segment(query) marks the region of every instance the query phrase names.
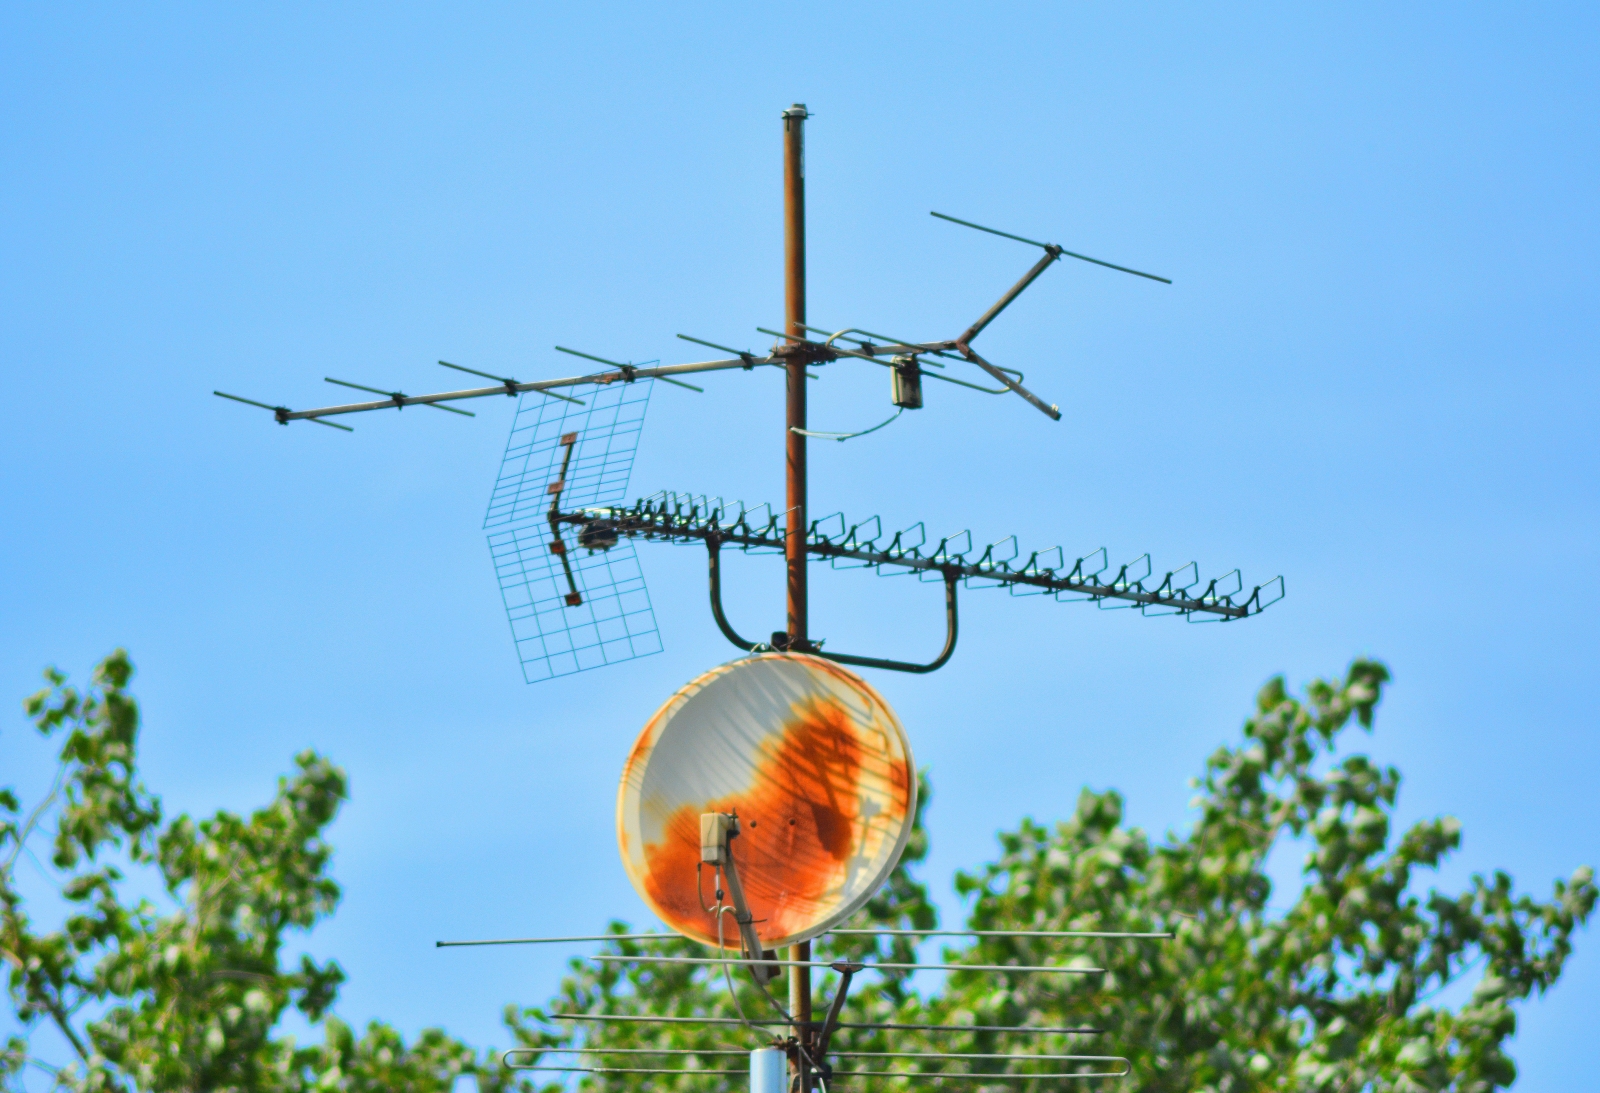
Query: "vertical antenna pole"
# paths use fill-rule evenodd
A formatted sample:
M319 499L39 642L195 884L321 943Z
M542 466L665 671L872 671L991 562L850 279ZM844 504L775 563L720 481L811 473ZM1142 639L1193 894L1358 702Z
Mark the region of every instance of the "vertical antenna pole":
M800 430L806 429L806 363L803 355L787 360L786 423L786 506L787 630L790 648L805 651L808 641L806 550L807 514L807 439ZM784 112L785 142L784 174L786 334L796 338L806 338L806 292L803 125L808 113L803 104L796 104Z
M799 355L786 361L786 544L788 647L800 650L809 648L806 535L808 530L806 459L806 393L806 359ZM803 124L809 115L804 104L795 104L784 112L785 152L784 158L786 334L796 338L806 338L806 307ZM810 1093L811 1075L806 1059L814 1044L810 968L797 964L790 968L789 1001L796 1034L805 1050L795 1057L796 1093ZM800 943L790 947L791 960L810 961L810 943Z

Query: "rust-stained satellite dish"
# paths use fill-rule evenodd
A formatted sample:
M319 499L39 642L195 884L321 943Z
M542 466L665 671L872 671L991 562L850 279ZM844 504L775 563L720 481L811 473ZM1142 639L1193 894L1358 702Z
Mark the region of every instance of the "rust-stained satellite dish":
M808 655L769 653L739 660L706 672L674 694L649 721L633 748L622 778L618 803L618 834L623 861L635 888L668 927L710 945L718 940L714 916L705 912L696 885L701 813L737 811L742 830L731 846L761 941L769 948L809 939L846 919L871 896L896 865L909 836L916 810L916 773L904 730L884 699L860 677L830 661ZM730 922L724 926L725 945L738 947ZM704 889L705 904L714 901L709 878Z

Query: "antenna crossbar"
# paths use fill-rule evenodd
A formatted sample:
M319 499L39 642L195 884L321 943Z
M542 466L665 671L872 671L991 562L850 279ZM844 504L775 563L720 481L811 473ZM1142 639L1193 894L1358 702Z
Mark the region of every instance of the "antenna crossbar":
M507 381L495 386L412 396L395 395L382 400L298 410L276 407L215 391L220 396L271 410L280 425L297 420L318 420L324 417L417 405L429 405L460 400L535 392L570 401L580 401L559 393L556 389L588 385L604 386L619 382L632 382L638 379L665 378L690 373L751 368L760 365L781 365L779 357L770 354L757 357L707 361L673 365L629 367L579 376L523 383ZM449 365L463 371L471 370Z
M931 937L936 936L963 937L1038 938L1171 939L1176 935L1170 932L1043 931L949 930L934 929L924 930L897 929L833 929L829 935L895 936Z
M884 1077L907 1079L916 1078L936 1085L944 1081L1008 1082L1053 1081L1125 1077L1131 1071L1126 1068L1112 1071L1088 1071L1057 1073L1037 1073L1033 1074L996 1072L928 1072L893 1070L851 1071L834 1071L832 1076L836 1078ZM1028 1056L1017 1056L1013 1058L1027 1060Z
M1104 968L1042 965L1004 965L925 963L871 962L849 965L862 970L883 970L906 971L931 970L1009 973L1032 973L1078 975L1104 974ZM604 963L678 964L715 966L749 964L749 957L692 957L608 954L592 954L587 959ZM762 959L760 963L767 966L842 969L846 961Z
M842 1029L923 1031L954 1034L965 1033L1000 1032L1028 1035L1101 1035L1105 1030L1084 1026L1061 1027L890 1023L875 1022L862 1023L840 1022L835 1026ZM557 1013L549 1015L550 1021L575 1021L665 1024L720 1025L771 1027L791 1027L793 1021L715 1017Z
M436 947L466 947L533 944L577 943L603 941L656 940L678 940L681 935L656 932L652 933L613 933L551 937L440 941L435 942Z

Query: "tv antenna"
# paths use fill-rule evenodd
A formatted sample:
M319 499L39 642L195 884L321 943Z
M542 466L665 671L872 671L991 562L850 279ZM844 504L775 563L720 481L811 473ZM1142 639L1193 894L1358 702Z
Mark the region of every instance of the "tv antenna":
M933 539L921 524L890 534L878 519L810 518L806 450L810 439L848 440L863 433L822 433L808 427L806 385L813 368L849 358L888 369L894 417L923 406L924 379L998 395L1014 394L1055 421L1061 410L1025 386L1023 373L991 362L973 348L973 341L1052 264L1066 257L1165 284L1166 278L937 212L944 221L1038 248L1044 253L991 307L953 338L914 342L854 327L831 330L810 325L807 315L803 157L804 104L784 110L785 323L782 330L757 329L778 339L762 354L680 334L680 338L730 356L682 364L621 362L557 346L602 367L566 377L529 381L442 361L443 366L494 381L488 386L418 395L329 379L385 398L297 411L218 391L218 396L266 409L280 426L302 420L353 432L341 419L353 414L421 405L467 414L451 403L500 396L520 399L485 525L525 678L532 682L657 652L661 642L633 545L636 540L705 544L712 615L723 635L759 663L768 660L859 666L918 673L936 670L950 659L958 637L957 588L1003 587L1015 595L1045 595L1202 621L1234 621L1256 615L1285 594L1281 576L1246 590L1238 570L1204 581L1194 563L1157 575L1147 555L1113 567L1103 549L1072 558L1058 548L1022 552L1014 536L979 547L967 532ZM772 367L786 375L784 442L785 494L782 509L669 493L626 503L627 484L653 381L699 390L685 375ZM905 661L837 652L811 636L807 563L815 558L840 567L907 573L944 586L946 631L942 649L929 661ZM743 638L727 618L721 599L720 553L723 548L784 554L787 622L764 642ZM785 961L752 953L706 960L748 964L760 982L779 967L789 969L789 1024L799 1093L810 1093L810 1073L822 1059L854 966L828 964L841 974L841 993L825 1023L812 1020L810 941L797 935ZM733 884L732 814L713 810L702 859ZM736 898L731 910L745 950L759 943L759 925ZM1104 1078L1126 1073L1126 1060L1062 1055L1053 1061L1112 1066ZM777 1080L771 1059L751 1058L754 1084ZM1006 968L1006 974L1065 973L1060 967ZM654 1073L654 1068L610 1067L602 1073ZM954 373L960 365L975 367L979 375Z
M352 414L419 405L465 413L449 403L499 396L521 397L484 526L525 678L530 683L661 651L661 641L633 541L702 543L707 548L711 613L722 634L743 651L790 650L858 666L922 673L947 664L958 639L957 587L1005 587L1012 595L1044 595L1203 621L1233 621L1255 615L1285 594L1281 576L1247 590L1238 569L1204 580L1195 563L1157 572L1148 554L1114 566L1103 548L1077 557L1056 548L1023 552L1015 536L980 545L966 532L934 539L921 523L890 533L878 518L810 517L806 449L810 439L848 439L863 433L822 433L808 428L806 383L813 367L848 358L888 369L894 416L923 407L924 379L994 394L1014 394L1055 421L1061 412L1024 385L1022 372L994 364L974 350L973 341L1052 264L1066 257L1169 285L1167 278L941 213L933 217L1040 249L1043 254L991 307L952 339L908 341L853 327L830 331L810 324L807 316L803 155L804 104L783 111L786 322L782 331L757 327L778 341L762 354L680 334L680 338L732 356L682 364L622 362L564 347L557 350L602 366L601 370L531 382L440 360L445 367L493 380L495 385L415 396L331 378L327 381L388 396L377 400L295 410L216 391L222 397L268 409L279 424L307 421L352 431L338 420ZM654 379L700 391L681 376L771 367L786 373L784 440L785 498L781 509L671 492L626 503L627 482ZM812 637L808 606L808 561L910 574L944 587L946 624L943 644L929 661L909 661L839 652ZM722 604L720 554L724 547L785 556L787 616L784 628L751 640L734 628ZM979 383L950 372L954 365L976 366Z

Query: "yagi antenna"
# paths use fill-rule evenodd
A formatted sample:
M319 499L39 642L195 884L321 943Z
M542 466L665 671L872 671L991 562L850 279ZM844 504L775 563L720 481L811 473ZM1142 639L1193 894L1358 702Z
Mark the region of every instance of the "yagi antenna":
M860 327L824 328L807 322L804 277L804 183L799 167L805 108L797 106L784 113L786 160L787 315L780 327L756 327L775 340L764 352L679 333L678 338L725 356L679 364L631 363L560 345L555 350L595 365L592 372L530 382L445 361L440 365L487 380L491 386L416 396L327 378L382 399L302 410L216 393L270 411L279 424L305 419L349 431L332 417L416 405L455 410L451 403L480 398L537 395L520 401L485 526L524 676L530 682L660 651L660 638L633 545L639 540L702 544L707 548L711 614L721 633L740 649L804 652L862 667L929 673L949 661L958 639L958 588L1004 588L1013 595L1041 595L1206 621L1232 621L1252 616L1284 596L1283 578L1246 586L1237 570L1203 579L1194 562L1172 571L1154 571L1147 555L1113 568L1102 549L1078 557L1057 548L1023 551L1013 536L981 548L968 534L931 538L920 523L890 536L876 516L852 523L837 515L818 521L808 513L806 447L809 440L851 441L892 432L887 427L925 405L924 379L992 395L1015 395L1057 421L1062 408L1037 395L1023 371L991 362L974 349L974 341L1053 263L1066 257L1169 285L1171 279L934 210L935 218L1038 248L1045 253L994 303L954 337L918 341ZM625 494L653 379L702 392L683 378L691 374L778 368L787 375L784 505L755 507L691 494L665 493L628 503ZM914 661L864 656L828 649L809 635L807 566L814 559L832 566L909 574L944 586L945 638L933 659ZM783 630L743 637L721 603L720 556L725 546L749 553L785 554L788 623ZM892 414L854 430L824 431L807 426L804 390L829 364L860 361L889 371Z
M779 1008L776 1018L636 1014L552 1013L545 1019L552 1024L577 1022L696 1026L710 1032L733 1026L790 1033L773 1047L743 1048L714 1046L679 1048L613 1047L599 1041L568 1048L513 1049L501 1060L508 1069L553 1073L743 1075L743 1069L713 1069L695 1059L728 1060L749 1054L750 1093L783 1093L789 1086L784 1074L786 1053L794 1056L803 1080L818 1074L828 1090L836 1080L851 1077L899 1077L937 1083L947 1079L995 1084L1124 1077L1132 1068L1127 1057L1054 1049L1043 1043L1024 1051L860 1050L856 1044L836 1042L835 1036L905 1031L939 1034L997 1033L1023 1037L1102 1036L1105 1030L1091 1026L986 1025L842 1021L845 1003L856 974L876 970L899 974L927 971L986 973L1011 981L1040 975L1101 976L1106 969L1081 963L982 964L967 962L870 962L848 959L777 959L768 953L751 960L755 940L745 940L738 956L695 957L646 953L597 953L587 958L603 966L718 968L745 967L761 988L777 968L830 970L839 976L834 994L820 1021L810 1012L803 1018ZM1171 940L1171 932L1085 932L1082 936L1152 941ZM582 937L518 939L533 942L559 942L649 940L647 935L587 935ZM985 935L1023 939L1068 938L1064 932L982 931ZM843 1070L836 1067L887 1065L889 1060L908 1060L917 1070ZM585 1056L568 1062L547 1062L548 1054ZM835 930L835 934L883 932ZM501 944L496 942L443 944Z
M293 411L218 392L214 393L274 411L280 424L303 419L320 421L329 416L422 404L450 410L441 403L497 395L512 395L535 391L547 396L582 403L549 388L654 378L700 393L704 389L676 378L680 374L769 365L784 368L796 361L804 368L850 357L874 362L894 370L893 404L902 409L922 408L920 380L924 376L987 393L1014 393L1056 421L1062 417L1058 404L1047 404L1022 384L1022 372L992 364L973 350L970 343L1057 259L1067 256L1169 285L1169 279L936 212L934 217L1044 249L1047 254L981 316L955 338L928 343L893 339L853 327L834 333L800 322L788 333L764 327L755 328L780 340L768 353L759 355L679 333L678 338L734 355L736 359L708 361L662 367L622 362L563 346L553 347L559 352L607 366L614 371L559 380L528 383L440 360L443 366L497 381L500 386L415 396L329 378L327 382L388 396L384 401ZM968 361L1002 385L997 389L942 374L922 372L922 363L945 367L937 360L923 362L923 357ZM825 439L849 439L878 430L871 429L849 434L821 434ZM806 338L807 333L829 335L822 341ZM808 370L806 378L820 378Z

